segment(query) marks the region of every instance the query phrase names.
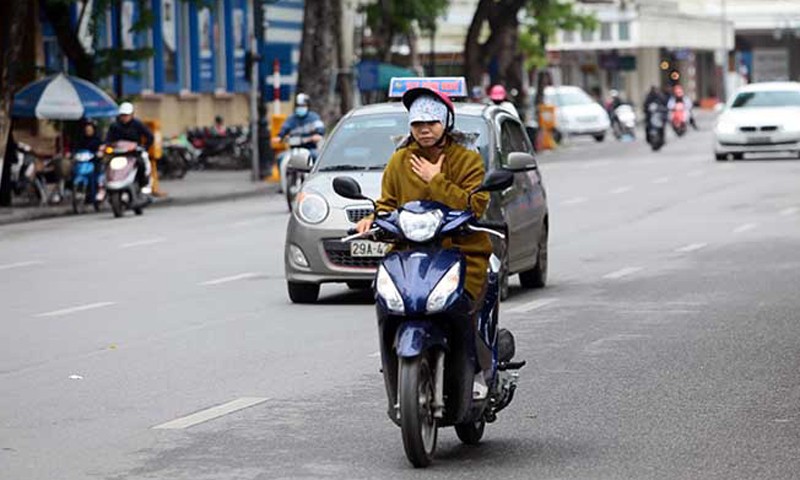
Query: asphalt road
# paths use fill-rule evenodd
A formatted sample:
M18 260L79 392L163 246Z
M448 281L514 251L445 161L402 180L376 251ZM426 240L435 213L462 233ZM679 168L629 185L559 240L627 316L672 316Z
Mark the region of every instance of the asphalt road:
M480 447L462 447L451 429L442 431L435 465L424 472L412 470L404 458L399 430L386 418L371 297L336 286L325 286L319 306L290 305L284 289L282 252L287 215L280 196L199 206L156 209L115 221L110 215L52 220L0 227L0 479L194 479L361 478L674 479L794 479L800 469L800 161L786 158L715 163L707 130L671 140L662 152L651 153L643 143L577 141L555 153L540 157L551 209L550 286L537 292L513 288L501 321L517 334L518 357L528 360L515 401L488 430Z

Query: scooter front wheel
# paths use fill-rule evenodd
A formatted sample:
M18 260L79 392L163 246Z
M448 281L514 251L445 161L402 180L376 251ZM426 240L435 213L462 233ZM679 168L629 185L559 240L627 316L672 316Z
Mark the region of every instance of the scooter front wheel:
M409 460L415 468L427 467L431 462L436 447L437 437L437 422L433 415L434 389L434 378L427 355L423 354L413 358L402 358L400 363L399 382L398 388L399 392L400 419L403 443L406 455Z
M109 195L109 199L114 217L117 218L122 217L124 213L124 206L122 202L121 193L119 192L111 192Z

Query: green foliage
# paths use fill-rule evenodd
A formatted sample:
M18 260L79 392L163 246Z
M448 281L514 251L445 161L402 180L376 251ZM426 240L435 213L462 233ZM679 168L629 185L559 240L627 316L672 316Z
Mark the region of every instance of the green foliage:
M431 31L435 29L437 18L445 14L449 5L449 0L373 0L372 2L361 7L367 16L367 24L374 30L382 27L393 34L408 34L415 23L424 31Z
M584 30L595 30L598 26L598 22L593 14L586 14L575 9L574 3L561 0L527 0L525 7L526 14L519 40L520 50L526 54L525 69L541 68L547 65L546 44L559 30L569 31Z

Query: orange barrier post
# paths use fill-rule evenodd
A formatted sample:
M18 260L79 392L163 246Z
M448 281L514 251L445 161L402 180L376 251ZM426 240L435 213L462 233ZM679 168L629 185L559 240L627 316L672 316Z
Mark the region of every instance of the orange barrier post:
M287 118L287 114L272 114L270 121L271 143L274 158L277 160L278 155L283 152L289 147L277 137L283 125ZM280 171L276 160L273 164L271 175L265 180L269 182L280 182Z
M543 104L539 106L539 122L541 127L539 131L539 142L538 149L553 149L557 146L552 133L555 127L556 106Z

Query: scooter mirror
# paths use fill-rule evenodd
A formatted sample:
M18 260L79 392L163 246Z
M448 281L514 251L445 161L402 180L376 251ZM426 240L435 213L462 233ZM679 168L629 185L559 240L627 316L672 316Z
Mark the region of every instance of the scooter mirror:
M356 200L369 200L362 193L359 183L351 177L347 176L338 176L333 179L333 190L339 195L345 198Z
M486 191L494 191L505 190L513 185L514 177L514 173L508 170L498 169L489 173L485 178L481 186L475 192Z

